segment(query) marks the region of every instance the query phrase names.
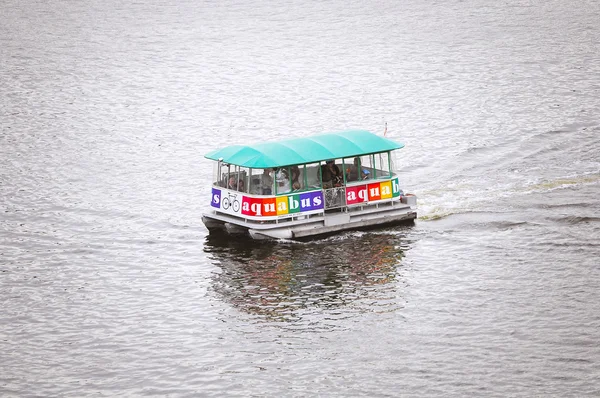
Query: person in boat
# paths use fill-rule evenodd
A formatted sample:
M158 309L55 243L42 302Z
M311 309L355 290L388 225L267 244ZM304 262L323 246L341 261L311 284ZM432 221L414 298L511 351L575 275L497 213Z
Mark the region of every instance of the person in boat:
M357 181L359 178L359 170L360 166L358 157L354 157L353 164L349 166L346 170L347 175L346 176L347 181L351 182L352 181Z
M243 179L239 179L238 182L237 190L241 192L244 192L245 190L245 184Z
M336 165L334 160L328 160L325 165L321 165L321 175L323 184L323 188L327 188L338 187L342 185L343 180L343 176L340 168Z
M285 168L278 168L280 169L275 169L276 173L277 189L277 194L284 193L286 193L290 191L290 182L288 172L289 171Z
M293 190L297 190L301 189L302 185L300 181L300 171L299 166L295 165L291 167L291 180L292 188Z
M237 190L237 184L235 176L230 176L228 181L227 188L231 190Z
M273 182L273 178L271 175L271 169L266 167L263 171L263 173L260 178L260 186L262 195L271 195L272 193Z
M348 167L346 171L347 173L346 177L348 181L355 181L362 180L367 180L370 176L370 171L367 169L361 167L359 158L355 157L352 165ZM359 174L359 169L360 171L360 177Z

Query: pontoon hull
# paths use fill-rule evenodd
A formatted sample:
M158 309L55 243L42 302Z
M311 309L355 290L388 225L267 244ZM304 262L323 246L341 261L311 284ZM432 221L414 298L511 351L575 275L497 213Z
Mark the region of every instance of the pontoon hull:
M387 226L412 221L417 217L416 207L397 201L380 204L376 206L370 206L351 208L345 210L315 215L301 219L290 219L281 221L277 223L261 223L248 221L226 214L215 211L203 214L203 221L210 232L226 232L233 235L240 234L246 235L254 239L285 239L298 240L310 238L322 235L327 235L346 230L355 230Z

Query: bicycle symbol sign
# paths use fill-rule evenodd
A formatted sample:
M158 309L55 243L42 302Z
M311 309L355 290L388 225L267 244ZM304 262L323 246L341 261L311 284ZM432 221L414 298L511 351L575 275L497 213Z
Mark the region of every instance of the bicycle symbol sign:
M240 209L240 203L238 199L237 198L237 194L233 194L228 192L227 197L223 197L221 204L221 205L224 210L228 210L231 207L234 212L238 212Z

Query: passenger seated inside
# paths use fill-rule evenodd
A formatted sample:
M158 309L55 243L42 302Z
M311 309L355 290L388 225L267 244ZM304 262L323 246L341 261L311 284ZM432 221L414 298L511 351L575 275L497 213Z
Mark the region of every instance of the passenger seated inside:
M287 169L286 168L283 168L279 169L274 169L276 172L277 190L277 194L289 192L290 190L290 183Z
M245 184L243 179L239 179L238 184L237 190L241 192L245 192Z
M235 190L237 189L237 185L236 180L234 176L230 176L229 180L228 181L227 188L231 190Z
M353 161L353 165L349 166L346 171L347 173L346 177L349 182L353 181L357 181L359 178L358 171L360 166L359 163L359 158L355 157Z
M250 184L250 193L254 195L261 195L262 193L260 180L260 176L252 176L252 178Z
M260 180L261 194L264 195L271 195L272 193L273 182L273 178L270 173L272 169L268 168L267 168L263 170L263 174L260 176Z
M367 180L370 176L370 170L360 167L360 161L358 157L355 157L352 165L346 169L347 175L346 174L347 181L359 181L359 170L361 170L360 175L360 180Z
M328 160L325 165L322 165L320 169L322 178L323 188L328 189L326 188L338 187L342 185L343 180L343 176L341 171L337 165L336 165L334 160Z
M299 167L296 165L291 167L291 176L292 188L293 190L297 190L301 189L302 185L300 182L300 171Z

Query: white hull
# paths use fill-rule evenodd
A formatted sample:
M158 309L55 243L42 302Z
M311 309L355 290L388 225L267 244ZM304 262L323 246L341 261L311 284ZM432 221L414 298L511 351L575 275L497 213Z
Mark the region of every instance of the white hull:
M339 210L295 218L289 218L267 223L247 220L216 211L203 214L203 221L210 231L219 231L234 235L239 234L247 235L254 239L300 239L329 234L345 230L353 230L395 224L416 219L416 196L405 197L402 201L394 201L347 208Z

